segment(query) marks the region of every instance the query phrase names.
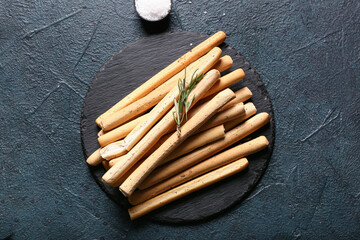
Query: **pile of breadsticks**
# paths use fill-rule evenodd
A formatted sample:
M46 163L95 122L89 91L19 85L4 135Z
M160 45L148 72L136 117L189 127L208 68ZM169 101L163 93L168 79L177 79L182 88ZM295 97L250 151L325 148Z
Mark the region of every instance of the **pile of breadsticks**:
M270 118L268 113L256 113L256 108L252 102L243 103L252 97L252 92L246 87L234 92L227 87L245 78L245 73L241 68L221 77L220 73L232 67L233 62L230 56L222 56L222 50L216 47L226 39L225 32L219 31L176 60L140 86L96 119L96 122L100 128L98 140L100 147L87 159L87 163L94 166L102 163L107 171L102 178L104 182L113 187L117 187L128 199L133 206L128 210L132 220L166 204L223 179L244 169L248 166L248 160L244 157L259 151L267 147L269 143L266 138L262 136L228 149L225 149L267 124ZM187 99L191 99L187 107L186 117L180 126L175 120L177 112L176 103L181 93L179 81L188 89L194 77L202 75L200 79L188 94Z

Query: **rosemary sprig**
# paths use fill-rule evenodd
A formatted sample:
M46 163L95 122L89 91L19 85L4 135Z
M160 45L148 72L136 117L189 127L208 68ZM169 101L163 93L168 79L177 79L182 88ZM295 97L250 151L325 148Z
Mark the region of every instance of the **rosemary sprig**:
M184 119L185 117L187 121L187 113L194 100L195 96L195 94L191 100L187 100L190 93L198 82L205 76L202 72L200 75L195 75L197 71L196 69L193 74L189 85L187 89L186 87L186 67L185 70L185 75L183 79L179 79L178 83L179 95L179 99L174 98L174 102L175 110L176 110L173 114L174 119L177 125L177 131L179 135L181 134L180 127Z

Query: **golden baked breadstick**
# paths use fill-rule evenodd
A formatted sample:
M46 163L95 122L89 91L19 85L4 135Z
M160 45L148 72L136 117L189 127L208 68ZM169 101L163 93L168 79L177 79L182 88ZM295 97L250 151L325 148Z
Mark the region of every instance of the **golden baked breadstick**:
M217 126L192 136L186 140L168 157L163 161L167 162L172 160L180 156L190 152L209 143L216 141L224 137L225 134L223 125L219 125ZM144 158L147 157L158 148L165 142L167 138L171 136L171 134L165 134L144 156ZM111 160L109 164L112 167L118 160L119 162L119 157L117 160Z
M246 158L241 159L210 172L175 188L166 192L147 201L133 207L128 210L130 217L133 220L146 214L171 202L210 185L239 172L243 170L248 166L248 162Z
M114 142L102 148L101 147L100 153L101 157L106 160L110 160L126 154L127 152L127 151L124 147L124 140L120 140L115 142Z
M187 66L215 47L222 43L225 39L226 35L223 31L219 31L198 45L178 59L176 60L158 73L140 86L116 104L103 114L96 119L96 123L100 126L102 119L121 109L137 100L141 98L179 72Z
M222 72L226 70L232 66L233 65L233 61L231 57L228 55L224 55L226 56L221 57L217 63L213 66L213 69L217 69L220 72Z
M156 123L159 120L174 106L174 99L178 99L179 95L179 89L177 84L156 106L152 109L147 118L133 129L125 139L126 145L126 149L129 151ZM185 75L186 81L186 86L189 85L194 75L194 73L199 74L204 74L211 69L211 68L221 56L222 52L220 48L216 47L203 57L205 58L201 65L197 68L189 69L190 71ZM217 70L212 70L217 72Z
M265 136L261 136L252 140L234 147L216 155L209 158L188 169L153 186L149 188L143 190L135 191L128 199L132 205L136 205L147 200L156 196L170 189L175 187L196 177L220 167L241 158L255 153L267 147L269 143Z
M123 138L131 132L135 127L137 125L147 117L147 114L143 114L145 115L140 116L137 118L114 129L99 136L98 141L101 147L103 147L111 143L121 139Z
M239 68L226 75L221 77L217 83L207 92L203 98L205 98L218 92L223 89L224 89L237 82L245 78L245 71L244 73L243 69Z
M236 97L219 110L219 112L223 111L238 103L247 101L249 99L252 97L252 93L249 88L245 87L235 92ZM206 99L210 97L212 98L212 96L210 96L206 98Z
M240 125L233 129L225 133L225 137L222 139L207 145L192 152L173 161L161 166L153 171L139 187L140 189L144 189L154 185L178 173L187 169L196 164L228 147L249 135L263 126L268 123L270 118L267 113L261 113L249 119Z
M209 120L207 123L197 130L197 132L201 132L218 125L239 118L243 115L245 114L244 104L242 103L238 103L223 111L219 112L210 119Z
M98 149L88 157L86 161L89 165L95 166L99 164L103 161L103 159L100 154L100 149Z
M147 158L145 160L119 187L120 191L126 196L131 195L140 183L150 174L153 169L155 169L160 162L171 154L179 145L196 131L200 127L208 120L223 106L228 102L236 96L229 88L217 94L209 103L208 103L194 116L186 121L180 129L181 131L180 137L177 131L169 137L160 147Z
M162 136L166 134L167 130L175 126L175 123L173 115L175 109L174 107L139 141L126 155L119 158L118 162L113 166L111 168L103 177L103 181L107 182L109 185L113 186L113 183L117 181L123 175L138 161L151 149ZM220 74L217 70L210 70L204 77L204 79L197 84L188 97L190 99L194 98L193 104L195 104L212 86L219 78Z

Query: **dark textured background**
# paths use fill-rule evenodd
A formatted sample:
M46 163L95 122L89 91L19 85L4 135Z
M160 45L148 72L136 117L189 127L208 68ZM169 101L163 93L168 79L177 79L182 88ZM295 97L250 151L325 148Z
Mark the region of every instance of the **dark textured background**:
M252 239L291 239L295 238L312 239L360 239L360 142L358 138L360 131L360 18L359 1L175 1L169 20L155 26L142 21L135 15L132 1L12 1L1 0L0 5L0 130L2 134L0 145L0 239L11 236L15 239L111 239L115 238L144 239L185 239ZM247 57L262 78L272 98L277 129L275 147L270 164L259 185L245 201L213 220L193 225L177 226L162 225L142 220L131 223L126 213L107 197L95 183L85 163L81 146L79 124L84 95L94 75L109 57L128 43L155 31L185 30L210 34L223 29L228 35L226 42Z

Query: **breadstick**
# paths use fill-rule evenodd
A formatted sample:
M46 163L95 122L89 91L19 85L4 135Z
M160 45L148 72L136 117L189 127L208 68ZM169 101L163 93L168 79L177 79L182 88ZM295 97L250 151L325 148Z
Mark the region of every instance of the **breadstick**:
M226 88L235 83L245 78L245 71L244 73L243 69L239 68L226 75L221 77L217 83L207 92L203 98L207 98L206 97L214 94L221 90Z
M225 110L221 111L219 111L204 125L199 129L198 128L197 133L201 132L213 127L235 119L237 119L241 116L245 114L245 108L243 103L238 103L238 104L231 106ZM188 118L190 118L196 114L207 102L203 103L195 106L188 114ZM171 128L168 132L172 132L175 131L175 128ZM227 104L223 105L227 107Z
M247 136L254 132L269 122L269 115L266 113L261 113L246 121L237 127L227 132L226 133L224 138L208 145L198 149L186 155L164 165L153 171L147 178L139 187L141 189L145 189L178 173L185 170L194 165L215 154L237 142Z
M269 143L265 136L261 136L252 140L234 147L216 155L174 176L158 184L146 189L134 192L128 199L132 205L136 205L160 194L185 182L186 182L203 174L223 166L243 157L253 154L266 148L269 144Z
M135 170L136 169L140 166L145 159L142 159L140 160L134 165L122 176L118 179L116 181L113 185L113 187L119 187Z
M243 102L244 102L252 97L252 92L246 87L245 87L235 92L236 98L232 100L223 106L218 112L221 112L228 109L238 103ZM198 112L204 104L209 101L215 96L213 95L212 95L200 100L189 112L188 114L188 118L190 118ZM169 133L175 131L175 127L168 130Z
M117 157L124 155L128 152L127 151L124 147L124 140L120 140L112 143L106 146L100 150L100 154L103 159L110 160Z
M198 45L178 59L176 60L158 73L140 86L108 110L103 114L96 119L96 123L100 126L102 119L123 108L137 100L143 97L154 89L179 72L187 66L215 47L222 43L226 39L226 35L223 31L219 31Z
M218 125L220 126L217 126L202 132L194 135L190 137L186 140L168 157L163 161L166 162L170 161L180 156L190 152L209 143L216 141L224 137L225 134L223 125ZM167 138L171 136L171 134L167 134L162 137L143 157L147 157L158 148L165 142ZM119 157L117 160L111 160L109 164L112 167L118 160L119 162Z
M116 112L102 119L101 125L104 130L108 131L122 124L135 116L140 114L148 110L152 107L159 103L164 97L169 95L177 85L179 79L183 79L185 75L185 72L191 73L193 72L206 62L207 64L211 64L212 67L218 59L214 59L213 62L208 62L212 55L213 51L212 49L210 52L196 61L192 63L185 69L178 73L161 85L142 98L141 98ZM149 118L150 114L147 115Z
M147 133L156 122L160 119L171 109L174 104L174 99L178 99L179 95L179 89L177 85L150 111L148 118L141 123L135 127L132 131L125 139L126 144L126 148L128 151ZM205 73L213 66L220 57L222 52L220 48L216 47L209 52L209 53L205 55L205 59L200 66L196 69L191 69L186 75L186 86L188 86L194 73L198 74Z
M131 132L135 127L138 124L146 118L148 114L145 114L141 116L110 131L103 134L104 135L99 136L98 141L101 147L103 147L111 143L121 139L123 138Z
M219 110L219 112L223 111L229 108L238 103L247 101L249 99L252 97L252 93L249 88L245 87L235 92L236 97ZM212 96L210 96L207 98L211 97L212 99Z
M142 216L173 201L178 199L203 188L220 181L243 170L248 166L248 162L246 158L241 159L217 169L199 177L188 182L151 199L145 202L133 207L128 210L130 217L133 220Z
M107 171L103 177L103 181L107 183L112 186L114 182L122 176L127 171L150 150L153 145L164 135L165 135L168 129L176 125L173 116L173 111L175 111L175 106L143 137L126 155L119 158L118 162L108 171ZM219 78L220 74L217 70L210 70L204 77L204 79L197 84L188 97L190 99L194 98L193 104L195 104L213 85Z
M244 115L240 117L224 123L225 132L229 131L230 130L236 126L241 123L245 120L254 115L257 111L257 110L253 103L251 102L244 104L245 115L244 113Z
M210 143L218 140L224 138L225 134L225 130L222 124L217 126L216 126L205 131L195 135L191 137L185 141L168 156L165 161L167 162L177 158L198 148L206 145Z
M245 114L244 104L243 103L239 103L223 111L219 112L208 121L207 123L197 130L197 132L201 132L213 127L224 123L240 117L241 116Z
M140 183L150 174L152 170L156 168L159 163L168 156L185 140L191 135L203 124L214 115L217 111L219 109L228 102L236 96L230 89L226 89L218 94L207 104L193 117L184 123L184 125L180 129L182 134L179 136L178 132L173 133L160 147L147 158L145 160L120 186L119 189L125 196L131 195Z
M99 137L105 134L105 133L101 128L100 130L97 135L99 136L97 137Z
M101 129L98 134L99 138L98 139L100 146L103 147L107 145L112 142L116 141L124 137L130 133L135 127L135 126L139 124L141 120L143 120L147 114L145 114L131 121L112 130L107 132L105 132ZM213 68L218 70L221 72L226 70L232 66L233 62L230 56L227 55L220 58ZM173 77L169 80L173 79L173 85L176 85L179 78L181 77L179 73ZM235 102L230 101L233 102L231 105L235 105ZM201 58L197 60L198 62ZM237 104L239 101L236 102ZM228 105L224 106L225 107Z
M86 161L89 165L96 166L101 163L103 159L100 154L100 149L98 149L88 157Z
M233 65L233 61L231 57L228 55L224 55L226 56L221 57L217 63L213 66L213 69L217 69L220 72L222 72L226 70L232 66Z
M181 144L178 148L175 149L173 153L168 156L164 162L167 162L177 158L198 148L207 144L218 140L223 138L225 134L225 130L222 124L217 126L216 126L209 129L200 133L196 134L192 136ZM150 154L157 149L153 147L153 151L149 151L149 155Z

